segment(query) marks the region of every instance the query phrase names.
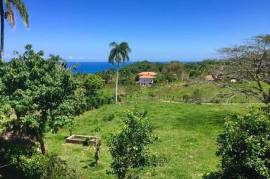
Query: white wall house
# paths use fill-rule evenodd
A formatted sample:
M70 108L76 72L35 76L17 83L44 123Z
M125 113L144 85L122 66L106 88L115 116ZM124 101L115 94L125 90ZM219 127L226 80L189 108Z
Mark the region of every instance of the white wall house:
M140 86L151 86L154 82L154 77L152 76L140 76L139 78L139 82Z
M157 73L153 72L142 72L138 74L139 76L139 82L140 86L150 86L154 83L154 79L156 78Z

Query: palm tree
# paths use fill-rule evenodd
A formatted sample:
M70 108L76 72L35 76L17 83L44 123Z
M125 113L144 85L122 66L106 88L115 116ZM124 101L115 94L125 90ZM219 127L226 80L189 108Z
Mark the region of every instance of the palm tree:
M119 44L115 42L111 42L109 46L111 47L111 50L109 56L109 63L114 64L112 65L117 64L116 82L115 95L115 100L117 105L118 99L118 86L119 72L119 68L120 64L126 61L129 61L129 54L131 51L130 47L129 47L128 43L124 42L123 42Z
M14 9L16 9L23 20L23 21L27 28L29 25L29 17L27 9L25 5L22 0L0 0L0 11L1 21L0 25L1 31L0 52L0 60L3 61L4 43L4 31L5 25L4 20L6 19L9 23L11 27L14 27L16 22L15 23L15 18Z

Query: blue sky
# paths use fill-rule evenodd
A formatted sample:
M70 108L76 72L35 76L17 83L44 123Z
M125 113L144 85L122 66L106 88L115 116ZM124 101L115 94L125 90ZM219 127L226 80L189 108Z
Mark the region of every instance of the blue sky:
M217 49L238 44L255 35L270 33L270 0L48 0L44 1L36 0L24 0L29 9L30 19L30 29L25 29L19 18L15 29L6 26L6 36L5 57L11 57L13 50L22 51L25 44L32 43L35 49L40 49L44 50L46 54L57 54L70 61L106 61L109 50L108 44L113 41L127 41L133 50L131 56L132 60L142 60L146 59L155 61L176 60L200 60L217 56Z

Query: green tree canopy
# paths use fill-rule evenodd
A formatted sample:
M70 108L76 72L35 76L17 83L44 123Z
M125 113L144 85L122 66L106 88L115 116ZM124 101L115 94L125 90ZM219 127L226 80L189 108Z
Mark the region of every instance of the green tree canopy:
M221 178L244 178L248 179L261 178L270 178L270 134L269 106L263 110L253 111L249 113L244 115L234 115L230 116L228 120L225 124L225 128L223 133L219 135L218 140L218 149L217 154L221 159L221 173L220 171Z
M4 64L0 67L0 96L2 100L1 108L3 106L10 107L3 110L2 115L6 118L5 123L1 125L5 130L7 132L11 132L17 135L29 137L39 142L42 152L45 153L44 136L47 126L52 132L56 132L63 126L70 123L74 116L80 114L83 110L87 108L87 104L86 95L91 96L96 95L96 89L100 88L101 82L98 82L99 79L93 80L86 79L84 82L78 82L75 78L71 71L59 56L51 56L47 59L44 58L42 51L36 52L32 49L31 45L27 45L24 53L13 59L9 62Z

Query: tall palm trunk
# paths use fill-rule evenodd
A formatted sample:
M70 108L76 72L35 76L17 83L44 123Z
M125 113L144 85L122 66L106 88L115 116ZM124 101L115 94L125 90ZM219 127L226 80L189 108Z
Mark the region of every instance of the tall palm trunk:
M1 22L0 26L1 30L1 40L0 44L1 42L0 46L1 44L0 51L0 61L2 61L3 63L4 59L3 61L4 46L4 18L5 20L4 13L3 0L0 0L0 10Z
M115 101L117 105L118 102L118 87L119 73L119 64L117 69L116 76L116 82L115 95Z

